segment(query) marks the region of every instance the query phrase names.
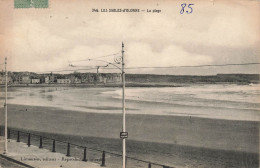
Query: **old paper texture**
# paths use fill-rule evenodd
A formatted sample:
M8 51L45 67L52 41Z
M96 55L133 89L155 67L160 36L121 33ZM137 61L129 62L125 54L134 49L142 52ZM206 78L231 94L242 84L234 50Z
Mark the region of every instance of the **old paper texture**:
M71 143L95 149L98 151L87 151L87 160L102 165L103 149L106 153L106 167L122 167L122 143L120 131L126 140L127 167L148 167L150 162L152 167L259 167L259 94L260 2L245 0L200 0L174 0L131 1L51 0L13 1L1 0L0 5L0 32L1 104L0 123L3 129L4 123L5 111L3 106L5 102L4 85L5 85L4 60L7 56L8 84L8 126L14 130L11 136L16 140L18 130L27 134L21 134L21 141L28 142L28 132L58 140ZM122 43L123 43L126 79L126 131L122 131ZM71 146L71 156L82 159L84 148ZM67 154L67 144L56 147L56 152ZM44 147L51 151L53 142L46 139ZM39 146L39 137L35 136L31 141L35 146ZM1 154L5 144L1 143ZM120 155L119 157L108 152ZM27 160L27 164L33 163Z

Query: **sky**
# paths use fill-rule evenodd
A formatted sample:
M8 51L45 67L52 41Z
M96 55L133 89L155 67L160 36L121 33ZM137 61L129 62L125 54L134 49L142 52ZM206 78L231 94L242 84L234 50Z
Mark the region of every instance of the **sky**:
M145 0L127 2L129 1L109 0L96 2L89 0L79 0L75 1L63 0L49 0L49 9L15 9L12 1L0 0L0 63L4 62L4 56L8 59L8 70L15 71L47 72L58 70L72 70L83 69L78 67L70 67L69 63L75 66L103 66L108 65L101 61L86 61L76 62L80 60L86 60L113 54L121 55L121 42L125 43L125 67L152 67L185 66L212 64L234 64L260 62L260 1L248 0L231 0L227 1L221 0L191 0L187 1L181 0L172 1L166 0L151 1ZM260 68L257 64L248 66L209 67L197 68L183 68L179 67L160 69L149 68L143 69L126 69L126 73L140 73L186 75L208 75L222 73L260 73ZM113 12L101 12L100 9L118 9L125 9L156 10L161 10L161 13L143 12L135 13ZM182 3L192 4L193 12L180 14ZM114 56L99 58L108 62L114 62ZM99 72L117 72L120 70L103 69ZM95 72L95 70L86 70L78 72ZM92 12L92 9L99 9L99 12ZM0 68L4 69L3 64Z

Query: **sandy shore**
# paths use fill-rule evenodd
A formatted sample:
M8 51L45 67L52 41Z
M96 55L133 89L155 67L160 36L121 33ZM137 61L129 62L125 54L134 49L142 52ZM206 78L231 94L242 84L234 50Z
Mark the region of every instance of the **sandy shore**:
M204 167L247 167L248 163L252 167L258 167L259 132L259 122L243 121L220 120L192 117L162 116L134 114L127 116L127 130L129 133L129 137L127 141L128 147L128 155L149 160L149 159L181 167L187 165L195 166L200 164ZM120 153L121 146L121 142L119 138L119 133L121 130L122 120L120 114L109 114L87 113L57 109L57 108L16 105L9 105L8 121L10 127L40 132L44 132L50 136L55 136L64 140L70 140L79 143L86 143L86 141L96 147ZM2 107L0 116L4 116ZM3 125L3 117L1 117L1 125Z

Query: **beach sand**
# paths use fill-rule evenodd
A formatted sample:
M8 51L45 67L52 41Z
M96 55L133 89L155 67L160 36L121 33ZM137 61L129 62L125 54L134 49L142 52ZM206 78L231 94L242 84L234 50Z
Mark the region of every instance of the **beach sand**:
M212 119L194 117L168 116L133 114L126 116L127 125L126 127L130 137L127 140L127 156L178 167L259 167L259 122L251 121L239 121ZM119 138L119 134L122 124L122 115L118 114L87 113L74 111L62 110L57 108L17 105L8 105L8 122L10 127L22 130L28 130L65 141L67 141L117 153L121 153L121 141ZM120 158L113 158L110 156L106 161L111 164L121 165ZM131 163L132 161L128 159L128 165L136 165L141 163ZM66 152L66 146L62 146L59 150ZM4 111L2 107L1 110L0 116L4 116ZM75 152L75 155L82 155L82 152ZM3 125L3 117L1 117L0 124ZM89 157L92 157L90 152Z

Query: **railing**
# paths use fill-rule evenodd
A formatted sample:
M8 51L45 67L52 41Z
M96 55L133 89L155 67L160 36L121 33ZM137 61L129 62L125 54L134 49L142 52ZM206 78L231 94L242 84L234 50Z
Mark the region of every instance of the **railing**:
M43 148L44 147L43 143L45 142L46 144L48 143L51 148L50 150L53 152L56 152L56 147L59 142L59 145L66 145L66 156L69 157L71 156L71 146L73 146L83 150L83 154L82 161L86 162L88 161L87 156L87 151L91 151L98 152L101 157L101 159L96 159L93 161L97 162L97 161L102 163L99 164L103 167L107 166L106 165L106 154L112 155L118 157L122 157L122 155L117 153L109 152L104 150L96 149L85 146L80 145L64 141L59 140L55 140L55 139L39 135L34 133L22 131L8 128L7 137L9 139L16 139L17 142L21 142L21 138L23 135L24 140L27 141L27 146L30 147L31 145L32 137L36 138L38 138L33 140L35 141L39 140L39 148ZM156 163L135 158L126 156L127 161L130 160L140 162L144 165L145 165L149 168L151 168L155 166L157 167L166 168L174 168L172 167L161 164ZM4 136L4 127L0 125L0 136Z

